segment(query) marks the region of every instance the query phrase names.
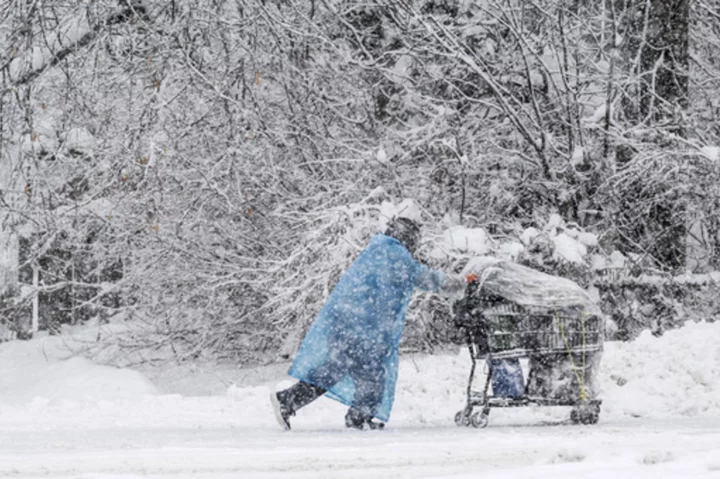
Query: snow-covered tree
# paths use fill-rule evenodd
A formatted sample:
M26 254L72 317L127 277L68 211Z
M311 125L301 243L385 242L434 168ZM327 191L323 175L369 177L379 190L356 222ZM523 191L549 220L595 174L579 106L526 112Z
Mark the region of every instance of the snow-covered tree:
M287 355L354 254L383 223L383 204L413 197L423 206L426 225L421 258L437 267L459 271L468 254L434 255L435 246L452 227L480 228L498 244L519 244L527 228L543 229L556 214L573 230L593 232L607 254L617 250L637 262L632 267L676 272L685 268L688 236L698 239L692 264L707 269L718 265L717 117L719 42L717 0L704 0L668 9L666 3L563 0L403 1L289 0L59 1L10 2L0 14L0 73L0 239L12 247L0 266L8 270L2 318L29 330L35 311L41 329L96 316L140 327L114 340L140 360L154 358L149 352L171 350L181 359L205 355L255 361ZM423 343L430 319L447 317L447 306L418 300L408 335ZM578 273L559 265L556 272Z

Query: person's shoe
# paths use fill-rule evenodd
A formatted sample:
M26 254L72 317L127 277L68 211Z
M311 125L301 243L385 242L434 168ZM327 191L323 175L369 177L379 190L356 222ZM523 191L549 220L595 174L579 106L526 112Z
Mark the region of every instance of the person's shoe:
M384 423L370 419L365 422L365 425L368 429L373 430L380 430L384 429L385 425Z
M289 421L289 417L296 414L284 404L277 393L272 390L270 396L270 401L272 406L275 417L278 423L283 429L287 431L291 430L291 426Z
M374 421L372 416L366 416L354 410L349 410L345 417L345 424L347 428L352 428L360 430L368 429L373 430L380 430L384 428L385 424L381 422Z

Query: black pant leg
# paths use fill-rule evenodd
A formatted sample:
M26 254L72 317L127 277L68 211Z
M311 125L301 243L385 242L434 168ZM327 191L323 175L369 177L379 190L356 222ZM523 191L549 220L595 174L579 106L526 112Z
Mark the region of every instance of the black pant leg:
M307 405L326 393L326 389L301 381L287 389L277 393L279 399L287 409L294 412Z
M382 402L385 388L385 372L384 365L378 365L370 366L366 365L363 367L354 369L350 371L350 375L353 381L355 389L355 394L352 407L349 414L367 419L374 417L375 413Z

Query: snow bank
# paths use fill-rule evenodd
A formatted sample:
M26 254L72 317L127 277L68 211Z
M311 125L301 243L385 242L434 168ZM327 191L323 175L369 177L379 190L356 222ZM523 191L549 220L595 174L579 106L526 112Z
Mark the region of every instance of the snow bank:
M670 331L660 338L644 333L634 343L608 342L604 351L598 377L598 384L603 402L601 420L641 417L662 419L674 417L720 417L720 323L688 323L681 329ZM463 349L459 355L429 356L407 359L401 363L396 405L393 419L418 424L440 423L451 420L452 414L463 406L464 390L470 365L468 353ZM512 422L535 421L543 417L563 417L568 413L562 408L539 408L532 410L493 411L491 416ZM480 387L483 376L481 365L476 387Z
M708 468L708 470L713 471L720 471L720 449L709 452L706 461Z
M15 405L34 402L69 400L76 401L129 399L157 393L156 389L149 380L136 371L97 365L82 357L71 357L63 359L62 348L58 346L61 341L59 337L30 341L13 341L0 344L0 403ZM69 350L64 349L64 357L69 356Z
M238 368L234 385L225 386L209 371L185 372L177 377L182 380L172 392L166 382L163 395L140 373L94 365L83 359L45 360L41 340L0 344L0 430L72 429L185 427L242 428L277 429L268 401L269 388L285 388L294 382L283 375L287 367L258 368L257 374ZM627 420L638 416L663 420L675 417L720 417L720 323L691 323L658 338L645 334L633 343L607 343L599 373L600 396L603 401L601 421ZM466 385L471 363L466 347L458 351L435 355L405 355L401 360L395 406L391 422L393 428L452 427L454 414L464 405ZM346 407L323 397L292 419L297 430L341 429ZM518 425L560 421L568 418L567 408L514 408L506 410L493 409L490 425ZM476 388L482 387L484 366L480 363L476 375ZM212 388L213 396L190 396ZM212 382L213 388L203 386L203 381ZM223 371L224 379L230 379L229 371ZM255 375L259 381L244 382ZM718 464L713 457L709 464Z
M604 408L609 414L658 417L671 416L720 416L720 323L687 323L683 328L666 332L662 337L656 338L646 331L636 341L629 343L615 342L607 343L600 376L604 399Z

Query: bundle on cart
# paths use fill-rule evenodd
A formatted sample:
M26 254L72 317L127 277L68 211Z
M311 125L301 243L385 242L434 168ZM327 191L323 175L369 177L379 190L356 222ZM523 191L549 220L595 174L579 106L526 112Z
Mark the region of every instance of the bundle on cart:
M524 266L487 257L472 259L465 269L465 274L476 278L468 284L464 298L456 303L454 309L455 326L464 332L472 361L467 390L467 405L456 414L455 421L460 426L486 427L491 407L552 406L572 406L570 418L573 423L593 424L598 421L601 401L596 397L595 376L601 356L604 334L604 316L589 294L572 281L540 272ZM478 360L485 360L487 373L482 391L472 389ZM527 381L521 366L521 359L527 360Z

